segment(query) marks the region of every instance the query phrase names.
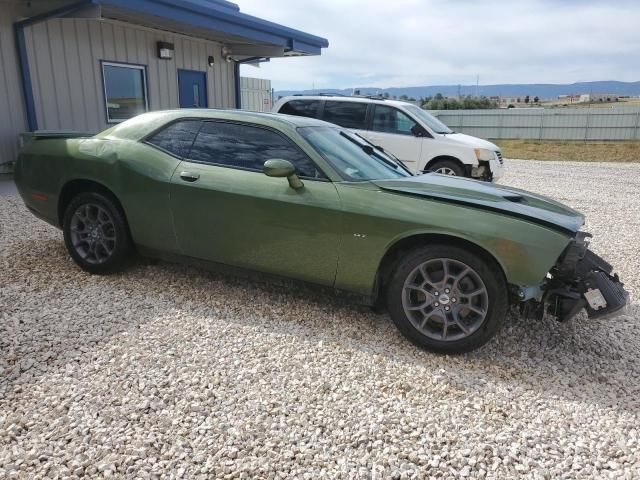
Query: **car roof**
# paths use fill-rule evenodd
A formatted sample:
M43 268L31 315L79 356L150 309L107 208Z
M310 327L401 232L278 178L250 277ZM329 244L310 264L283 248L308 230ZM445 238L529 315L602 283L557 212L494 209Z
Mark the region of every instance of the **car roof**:
M279 104L283 104L293 100L324 100L339 101L359 103L372 103L390 105L400 107L409 105L413 105L412 103L399 100L392 100L383 98L373 97L343 96L337 95L295 95L284 97L277 101Z
M223 120L245 122L277 128L291 128L313 126L336 126L313 118L272 113L253 112L241 110L204 109L178 109L172 110L155 111L144 113L117 125L97 135L97 137L113 137L137 140L145 137L168 123L183 119Z
M268 124L277 123L295 127L306 126L318 126L325 125L328 123L312 118L288 115L266 112L257 112L245 110L225 109L181 109L177 110L169 110L162 112L170 115L175 118L190 118L215 119L246 121L258 124Z

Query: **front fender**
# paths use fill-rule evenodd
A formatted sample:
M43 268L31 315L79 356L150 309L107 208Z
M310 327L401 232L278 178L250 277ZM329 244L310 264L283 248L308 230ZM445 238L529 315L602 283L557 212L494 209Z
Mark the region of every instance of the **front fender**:
M374 189L340 185L339 191L345 212L344 225L336 283L337 288L353 291L365 295L373 295L378 270L385 256L397 243L414 237L458 239L471 244L491 255L503 270L508 283L521 287L540 285L571 239L570 235L522 219L484 210L407 196L384 193Z
M425 166L437 159L441 157L450 157L458 159L462 164L470 166L478 166L479 163L472 148L448 144L443 145L438 145L436 148L427 150L429 155L425 163Z

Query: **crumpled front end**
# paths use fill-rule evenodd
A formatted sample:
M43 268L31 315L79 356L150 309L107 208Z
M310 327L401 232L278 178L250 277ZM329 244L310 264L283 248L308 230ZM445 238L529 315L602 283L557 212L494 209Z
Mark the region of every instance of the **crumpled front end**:
M608 263L588 249L590 234L579 231L563 253L558 262L550 272L544 290L541 306L546 307L546 311L561 321L566 321L572 318L584 308L590 318L612 317L622 314L628 302L629 296L617 274L613 274L613 267Z

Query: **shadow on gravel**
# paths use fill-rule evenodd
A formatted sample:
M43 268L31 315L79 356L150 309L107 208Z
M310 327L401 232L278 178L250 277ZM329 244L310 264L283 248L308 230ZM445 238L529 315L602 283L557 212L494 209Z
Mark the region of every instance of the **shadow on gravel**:
M49 367L64 369L69 362L83 363L94 359L98 345L114 335L138 328L172 311L229 323L260 326L268 332L299 337L301 343L334 342L345 348L424 368L425 374L444 376L452 386L470 394L469 377L477 378L478 389L488 382L531 389L542 395L637 412L640 406L640 368L635 340L640 337L640 306L635 303L629 316L611 321L592 321L582 317L564 325L551 320L530 321L511 314L499 335L484 348L467 355L447 357L421 351L402 338L387 316L373 313L369 308L355 306L345 299L328 295L307 286L265 283L161 262L140 260L124 273L111 276L93 276L80 271L69 258L61 240L18 242L0 256L3 283L0 300L0 394L18 385L22 388L38 379ZM545 390L535 381L542 376L551 379L545 383L555 387Z

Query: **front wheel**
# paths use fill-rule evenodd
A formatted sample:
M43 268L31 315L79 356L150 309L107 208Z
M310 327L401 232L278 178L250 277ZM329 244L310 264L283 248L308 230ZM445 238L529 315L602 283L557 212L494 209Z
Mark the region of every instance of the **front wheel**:
M86 192L78 195L70 202L65 211L63 223L63 229L65 244L72 258L82 269L91 273L100 274L110 273L121 269L131 252L131 242L125 218L123 214L111 198L95 192Z
M436 173L453 176L466 176L463 168L460 164L455 161L451 160L440 160L437 161L429 167L429 171Z
M442 245L433 245L414 250L398 262L392 274L387 290L387 307L394 322L403 335L415 344L430 351L453 354L468 352L481 346L491 339L499 329L506 315L508 304L507 286L499 267L462 248Z

